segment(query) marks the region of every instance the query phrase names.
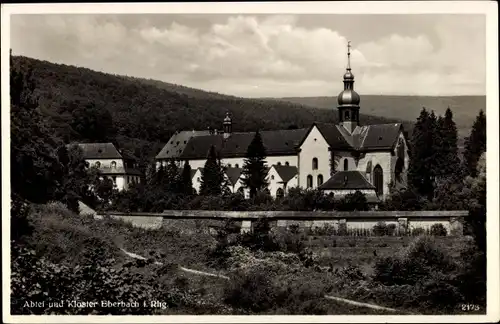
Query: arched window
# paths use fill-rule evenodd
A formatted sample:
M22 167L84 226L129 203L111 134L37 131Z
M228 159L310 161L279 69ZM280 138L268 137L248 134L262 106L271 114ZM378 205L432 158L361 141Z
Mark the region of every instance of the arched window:
M281 162L277 162L277 165L280 166L281 166Z
M239 164L235 164L235 168L239 168Z
M345 120L347 121L350 120L350 115L349 110L346 110L344 116L345 116Z
M233 166L230 164L228 164L228 167L231 168Z
M94 163L96 164L94 164L96 168L100 168L101 164L98 160L97 162Z
M372 176L371 178L372 172L372 161L368 161L366 169L366 177L369 182L372 183Z
M374 169L373 170L374 185L376 189L376 192L378 196L382 196L383 194L383 171L380 165L376 165Z
M318 160L315 156L312 160L312 168L313 170L317 170L318 168Z
M307 188L312 188L313 184L313 179L312 175L308 175L307 178Z
M287 160L285 163L286 166L289 166L289 162Z
M344 171L348 171L348 159L346 159L348 158L344 159Z
M278 198L279 199L284 197L284 190L282 188L278 188L276 192L276 198Z
M323 177L321 174L317 176L317 183L318 187L323 184Z
M395 167L395 178L397 182L402 182L402 177L401 177L404 170L404 159L398 157Z
M200 177L197 177L197 182L201 182L201 181Z
M270 179L271 177L271 180L274 180L275 179L274 175L271 175Z
M111 168L114 169L115 169L117 164L115 163L117 162L113 161L111 163Z

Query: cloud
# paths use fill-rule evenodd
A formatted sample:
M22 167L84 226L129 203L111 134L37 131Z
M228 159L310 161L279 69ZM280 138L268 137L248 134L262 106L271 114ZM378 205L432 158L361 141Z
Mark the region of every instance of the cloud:
M287 96L336 95L342 88L341 77L346 65L346 47L349 32L319 26L302 26L296 16L290 15L229 16L206 24L187 23L181 19L171 19L169 23L158 23L158 15L153 18L135 19L118 15L31 15L12 17L11 41L14 54L24 55L56 62L86 67L112 73L151 78L241 96ZM358 91L362 94L374 93L436 95L485 93L485 25L483 20L444 16L438 20L431 34L428 27L420 32L407 35L398 33L398 26L394 26L392 33L353 45L352 64Z

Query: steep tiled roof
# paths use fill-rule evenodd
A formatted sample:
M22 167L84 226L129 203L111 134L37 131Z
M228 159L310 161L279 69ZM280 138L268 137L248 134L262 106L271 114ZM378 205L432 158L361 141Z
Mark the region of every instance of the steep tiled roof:
M352 190L363 189L375 189L375 187L367 181L363 174L358 171L341 171L336 173L327 181L317 189L323 190L336 189L348 189Z
M286 183L296 175L298 174L298 172L297 167L294 166L274 165L273 166L283 181L284 182Z
M199 136L209 135L209 131L182 131L173 135L158 154L156 157L158 159L177 158L180 156L190 139L194 137Z
M359 149L363 150L384 149L392 149L397 140L402 127L402 123L393 123L391 124L380 124L365 126L368 130L361 132L359 139Z
M226 174L228 178L232 185L235 185L240 177L243 169L242 168L228 167L227 167L225 171Z
M79 143L75 144L83 151L83 159L122 159L122 156L116 148L112 143Z
M366 151L392 148L397 139L402 126L402 123L371 125L357 127L353 134L349 134L341 125L330 123L315 123L308 129L278 130L260 132L268 156L285 155L295 155L297 150L313 127L316 126L331 148L338 150L359 150ZM245 132L233 133L226 140L222 134L216 134L210 135L208 131L184 131L174 134L172 137L156 157L158 159L176 158L181 159L205 159L212 144L219 153L221 158L244 157L248 147L254 137L255 132Z
M254 131L253 132L232 133L230 137L226 139L221 134L192 137L187 144L180 156L181 159L205 159L212 144L220 154L221 158L241 157L245 155L248 147L255 135ZM262 140L268 156L277 155L291 155L296 154L296 150L298 145L306 133L306 129L295 129L292 130L260 131Z

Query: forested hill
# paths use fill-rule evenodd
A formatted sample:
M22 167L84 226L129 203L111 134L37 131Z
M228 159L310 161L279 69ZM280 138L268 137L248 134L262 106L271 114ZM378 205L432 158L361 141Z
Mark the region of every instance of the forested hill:
M154 157L165 143L176 130L196 129L203 130L209 126L219 128L227 110L232 114L234 131L246 131L280 129L285 129L291 126L306 127L315 121L337 121L336 109L319 109L285 101L238 98L156 81L114 75L98 72L85 68L57 64L21 56L13 56L13 65L26 69L32 68L40 109L60 137L66 142L73 141L115 141L120 147L130 150L144 162ZM399 119L361 115L361 120L364 124L395 122Z
M437 115L444 115L445 111L449 106L453 113L453 118L457 126L458 133L460 137L468 136L473 123L480 109L486 112L486 96L390 96L368 95L361 95L361 112L368 114L380 116L389 116L400 119L414 121L418 116L422 108L425 107L429 110L434 110ZM298 104L327 109L336 105L337 97L292 97L288 98L280 98L277 100L283 100Z

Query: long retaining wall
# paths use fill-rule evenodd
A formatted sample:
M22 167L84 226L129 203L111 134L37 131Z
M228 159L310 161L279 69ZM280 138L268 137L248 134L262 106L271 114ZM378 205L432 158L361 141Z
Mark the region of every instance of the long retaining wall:
M433 225L439 223L445 227L449 235L463 235L463 221L468 212L463 210L447 211L360 211L350 212L328 211L218 211L196 210L167 210L162 213L131 213L113 212L99 213L94 215L97 219L106 216L125 221L142 228L155 229L162 227L170 228L197 229L201 227L215 228L224 226L227 220L232 220L234 225L240 228L242 233L252 231L256 221L260 219L267 219L270 223L271 227L288 228L292 225L307 229L321 228L327 226L337 231L350 230L358 231L371 230L377 223L394 224L398 234L403 235L416 228L429 229Z

